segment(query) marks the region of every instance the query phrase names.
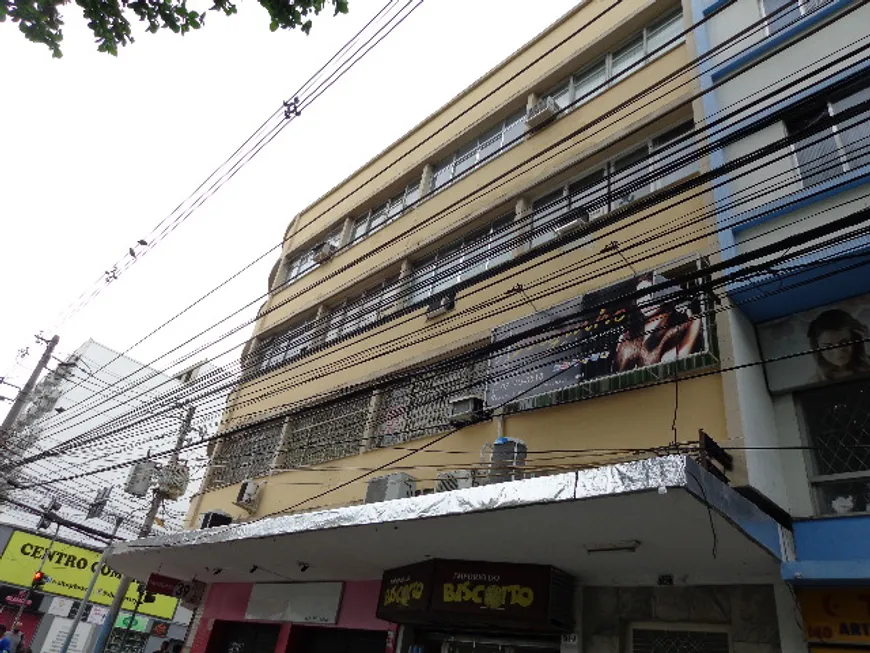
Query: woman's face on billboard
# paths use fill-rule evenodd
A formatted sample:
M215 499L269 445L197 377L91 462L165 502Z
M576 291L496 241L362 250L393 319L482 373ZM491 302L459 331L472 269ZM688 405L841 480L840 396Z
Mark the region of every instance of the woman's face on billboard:
M852 352L852 346L848 344L854 339L851 331L846 328L824 331L819 335L818 342L821 356L830 364L837 367L844 367L849 364ZM830 349L825 349L828 347L833 347Z

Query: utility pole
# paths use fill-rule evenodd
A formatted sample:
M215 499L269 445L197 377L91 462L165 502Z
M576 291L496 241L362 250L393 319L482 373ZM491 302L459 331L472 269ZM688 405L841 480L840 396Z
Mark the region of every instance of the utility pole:
M54 350L59 341L59 337L55 336L46 342L46 348L39 362L28 380L19 392L14 400L13 404L0 427L0 445L5 445L11 433L11 429L32 392L42 372L46 367L50 360Z
M94 647L93 653L102 653L108 643L108 639L120 611L130 586L131 578L125 575L120 580L118 587ZM145 517L142 525L138 533L138 538L145 538L149 536L160 507L167 497L165 492L158 486L155 490L150 507ZM191 428L195 407L191 405L187 409L180 428L174 450L166 467L172 467L177 464L180 451L183 446L187 435Z

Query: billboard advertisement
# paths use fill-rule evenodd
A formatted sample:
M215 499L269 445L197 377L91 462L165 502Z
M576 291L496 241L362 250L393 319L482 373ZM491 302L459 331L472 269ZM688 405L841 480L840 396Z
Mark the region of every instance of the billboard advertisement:
M497 343L524 333L533 334L519 342L508 346L490 363L491 382L487 386L487 405L491 407L576 386L588 381L674 361L707 351L707 335L703 315L704 308L702 296L656 272L649 272L587 294L494 329L493 342ZM541 338L557 320L569 320L565 327L553 330L551 338ZM631 295L655 287L649 294L632 299Z
M61 542L56 542L48 554L43 570L50 579L43 588L44 593L79 599L83 597L100 556L98 552ZM5 550L0 558L0 582L29 587L40 562L50 543L48 538L22 531L15 531L10 538ZM107 605L111 604L121 575L106 566L98 580L91 598L92 602ZM158 595L155 603L141 603L138 612L166 619L173 618L177 602L174 598ZM138 597L135 582L125 598L122 608L133 611Z
M848 379L870 373L870 359L867 340L870 335L870 294L857 297L795 314L759 325L758 332L761 352L765 365L770 392L787 392L806 387ZM781 360L773 360L784 356L794 356ZM797 356L801 352L812 352Z

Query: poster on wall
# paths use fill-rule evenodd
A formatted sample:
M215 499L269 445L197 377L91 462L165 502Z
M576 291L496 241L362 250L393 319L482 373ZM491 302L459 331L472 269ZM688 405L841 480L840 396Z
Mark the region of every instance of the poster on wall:
M73 624L73 620L64 618L57 617L53 621L44 641L41 651L43 653L60 653L69 631ZM86 623L79 623L76 629L70 645L68 649L69 653L83 653L86 644L94 626Z
M759 325L758 334L762 356L768 362L765 366L770 392L786 392L810 386L848 379L870 373L870 359L867 340L870 335L870 294L853 298L795 314ZM813 352L781 360L771 360L800 353Z
M524 333L534 334L506 348L490 362L491 381L487 387L486 403L492 408L519 398L527 398L579 385L588 381L682 359L708 350L702 296L675 282L669 284L665 276L656 272L650 272L584 295L494 329L492 342L497 343ZM541 341L541 336L556 320L569 320L565 327L554 331L553 336ZM651 293L630 300L625 297L655 286Z

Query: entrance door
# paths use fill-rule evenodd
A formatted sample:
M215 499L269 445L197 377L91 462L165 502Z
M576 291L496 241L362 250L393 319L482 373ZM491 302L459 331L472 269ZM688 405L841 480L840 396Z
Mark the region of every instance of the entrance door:
M275 653L280 629L280 625L234 622L218 622L214 624L206 653Z
M386 648L386 631L355 630L335 628L323 628L293 625L291 629L288 650L294 653L384 653Z

